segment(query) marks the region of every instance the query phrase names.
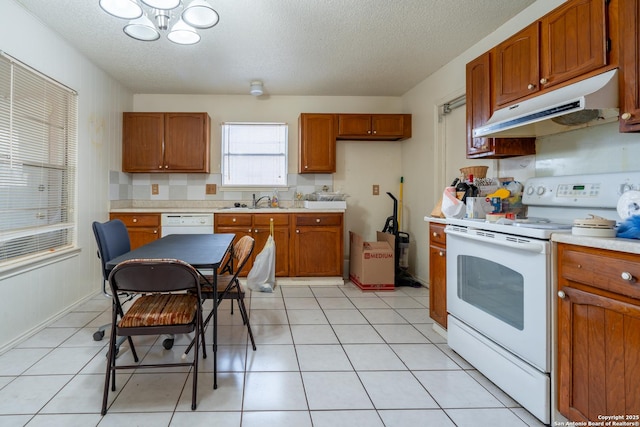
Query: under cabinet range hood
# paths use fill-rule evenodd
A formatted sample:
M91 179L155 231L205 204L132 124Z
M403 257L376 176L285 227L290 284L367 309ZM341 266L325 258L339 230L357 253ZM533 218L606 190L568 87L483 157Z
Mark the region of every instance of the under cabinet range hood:
M610 122L618 119L618 70L614 69L570 85L557 89L495 111L491 117L483 126L473 129L473 137L497 136L504 137L525 137L546 135L563 132L585 126Z

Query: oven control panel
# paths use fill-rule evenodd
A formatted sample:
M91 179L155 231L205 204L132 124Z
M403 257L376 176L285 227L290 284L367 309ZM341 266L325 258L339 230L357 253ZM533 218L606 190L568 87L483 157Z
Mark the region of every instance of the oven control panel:
M621 195L627 191L640 190L640 172L623 172L617 173L582 175L538 177L527 180L523 195L523 204L537 206L565 206L603 208L615 208Z

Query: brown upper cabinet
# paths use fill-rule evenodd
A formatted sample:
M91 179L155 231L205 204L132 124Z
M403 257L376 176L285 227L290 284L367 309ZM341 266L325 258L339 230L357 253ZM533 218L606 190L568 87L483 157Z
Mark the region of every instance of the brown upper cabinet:
M207 113L148 113L127 112L123 114L123 142L122 165L123 172L168 173L209 173L210 167L210 118Z
M411 137L411 114L338 114L338 139L357 140L403 140Z
M336 120L334 114L328 114L302 113L299 118L299 158L298 173L334 173L336 170L336 135L335 124Z
M491 52L487 52L466 65L466 108L467 120L466 124L467 158L501 158L515 156L535 154L535 138L499 138L473 137L473 128L484 125L492 114L491 91Z
M569 0L564 4L500 44L494 48L493 78L494 102L497 107L503 106L546 89L604 67L608 65L607 10L608 0Z
M620 132L635 132L640 131L640 85L638 81L640 78L640 3L636 0L621 0L620 9L620 25L621 33L620 40L624 41L621 45L621 52L622 76L620 82Z

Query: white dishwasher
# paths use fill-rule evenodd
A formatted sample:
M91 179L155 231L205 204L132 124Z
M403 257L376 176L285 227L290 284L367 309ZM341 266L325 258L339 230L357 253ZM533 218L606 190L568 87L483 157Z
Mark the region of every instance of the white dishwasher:
M166 213L161 215L161 236L163 237L170 234L212 234L214 231L214 217L213 213Z

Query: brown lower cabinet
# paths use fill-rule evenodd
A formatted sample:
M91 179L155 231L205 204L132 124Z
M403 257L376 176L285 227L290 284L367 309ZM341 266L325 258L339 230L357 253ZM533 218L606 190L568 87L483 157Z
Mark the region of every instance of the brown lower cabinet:
M129 234L131 249L135 249L143 245L160 238L161 236L161 228L160 213L145 213L141 214L137 213L110 213L110 220L119 219L123 221L127 228Z
M343 213L317 213L305 214L293 214L291 265L292 275L297 276L342 276L343 270Z
M342 276L343 240L343 213L286 214L260 213L255 214L241 213L215 213L215 232L235 233L238 238L248 234L256 240L253 260L264 246L269 236L271 219L274 223L274 237L276 249L276 277L295 276ZM243 275L247 275L253 265L251 261L243 271Z
M623 415L623 421L638 422L640 413L640 323L640 287L637 282L640 277L640 255L631 254L558 243L558 408L560 413L572 421L599 422L602 415Z
M444 232L445 224L430 223L429 229L429 313L431 318L444 328L447 329L446 279L446 236Z

